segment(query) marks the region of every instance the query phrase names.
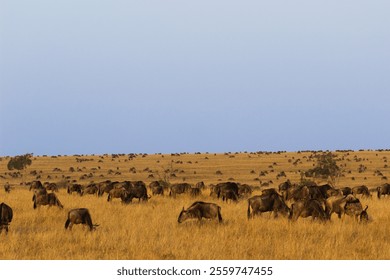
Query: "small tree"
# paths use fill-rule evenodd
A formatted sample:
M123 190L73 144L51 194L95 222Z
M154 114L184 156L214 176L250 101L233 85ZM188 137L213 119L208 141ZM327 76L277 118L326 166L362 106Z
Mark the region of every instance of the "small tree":
M336 184L336 182L338 178L342 176L343 171L337 164L337 159L336 161L337 156L330 152L326 152L328 153L324 153L317 155L316 154L317 161L317 165L313 168L308 170L305 174L306 177L312 177L315 179L327 179L334 187Z
M33 154L26 154L24 155L12 157L9 161L7 165L8 170L13 170L15 169L21 171L19 170L23 170L27 168L27 166L31 165L32 161L31 158Z

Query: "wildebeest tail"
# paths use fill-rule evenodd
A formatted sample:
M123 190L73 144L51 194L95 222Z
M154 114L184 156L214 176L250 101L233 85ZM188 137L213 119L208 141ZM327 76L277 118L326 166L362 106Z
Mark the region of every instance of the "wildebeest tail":
M221 223L223 221L221 213L221 207L218 207L218 221Z
M67 229L70 223L70 221L69 216L65 223L65 229Z

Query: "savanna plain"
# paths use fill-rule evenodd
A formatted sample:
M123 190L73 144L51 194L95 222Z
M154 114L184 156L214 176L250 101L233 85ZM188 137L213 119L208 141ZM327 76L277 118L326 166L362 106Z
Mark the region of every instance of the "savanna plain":
M253 192L251 196L261 194L262 189L276 187L287 179L298 184L304 172L316 164L314 155L321 151L281 152L266 152L150 154L80 155L32 156L32 163L24 170L16 172L7 169L8 157L0 157L0 181L3 186L8 182L11 186L10 193L0 189L0 201L12 207L14 216L7 235L4 231L0 234L0 259L7 260L152 260L174 259L179 260L229 260L233 259L310 260L367 260L390 259L390 197L377 198L374 188L388 182L390 150L362 150L358 151L332 151L343 172L342 176L335 180L336 187L351 187L365 185L374 192L370 198L359 197L363 206L368 206L369 223L361 223L348 216L341 220L334 214L329 222L322 223L305 217L293 222L282 216L276 218L267 212L248 221L247 217L248 197L240 198L238 202L225 202L211 195L208 186L222 182L233 181L252 186ZM154 180L164 180L173 183L189 183L194 185L202 180L207 186L197 198L182 194L173 199L167 190L163 195L152 195L147 202L140 202L136 199L125 205L118 199L107 202L107 196L68 194L66 188L69 182L84 185L105 180L120 181L143 180L147 185ZM38 179L44 182L55 182L60 188L56 195L65 208L43 206L33 209L32 192L25 183ZM221 206L223 223L213 220L188 220L179 224L178 217L181 210L196 201L212 202ZM65 230L64 226L69 209L87 207L91 214L93 223L100 224L95 231L89 231L88 226L74 225L72 230ZM316 179L316 183L322 184L328 181Z

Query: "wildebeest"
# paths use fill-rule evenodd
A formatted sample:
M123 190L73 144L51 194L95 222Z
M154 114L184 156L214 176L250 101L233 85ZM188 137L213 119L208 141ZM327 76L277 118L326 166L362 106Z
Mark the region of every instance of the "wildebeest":
M379 200L381 196L382 195L390 195L390 184L387 183L382 185L378 187L377 188L377 196Z
M8 227L12 220L13 216L13 211L11 207L4 203L1 203L0 206L0 234L4 228L7 234L8 232Z
M257 195L252 197L248 199L248 203L247 214L248 219L252 218L256 215L258 215L264 212L273 212L275 217L277 217L279 212L280 213L285 216L288 216L290 209L286 204L281 196L276 193L267 194ZM250 212L252 208L252 213Z
M252 187L247 184L238 184L239 189L238 190L238 196L241 197L247 197L251 195L252 193Z
M238 192L239 188L237 183L233 182L225 182L221 183L218 183L214 188L214 189L217 193L217 198L223 197L222 198L224 201L227 197L228 196L232 197L232 199L237 200L239 195Z
M73 209L68 212L68 217L65 223L65 229L67 229L71 230L74 224L85 224L89 227L90 231L95 230L97 226L100 226L98 224L94 224L92 223L92 219L88 209L86 208L75 208L77 209Z
M145 202L146 201L151 198L147 193L147 189L145 185L142 181L136 181L138 182L134 182L131 187L127 189L122 198L122 202L128 204L126 203L131 203L133 198L138 198L140 203L141 200Z
M355 202L357 200L355 196L351 194L350 195L344 196L341 195L337 196L332 196L328 198L325 202L325 210L330 219L332 214L332 213L336 213L340 219L346 213L345 208L346 210L346 204Z
M354 200L348 201L345 206L344 208L345 212L345 214L350 216L354 218L357 222L359 216L362 220L362 215L366 215L368 216L366 211L368 207L368 205L364 211L361 202L357 198ZM365 214L364 213L365 211Z
M176 183L178 184L173 184L170 186L170 190L169 195L170 196L176 197L177 194L187 193L188 191L191 187L191 185L187 183Z
M122 202L123 200L124 202L127 191L123 188L114 188L110 190L107 199L107 201L112 201L113 198L121 198Z
M357 186L352 188L352 193L356 196L358 194L359 194L363 197L370 197L371 195L367 186L363 185L361 186Z
M83 188L82 187L81 194L79 195L83 196L85 194L92 194L90 195L98 194L98 186L96 184L92 183L87 186Z
M209 219L213 219L218 218L219 223L222 223L221 207L214 203L209 203L201 201L196 201L189 207L185 211L184 206L178 218L178 223L181 223L189 219L198 219L199 221L203 218Z
M151 191L153 195L164 195L164 187L162 185L159 181L154 181L149 184L149 188Z
M97 183L98 191L98 197L103 196L104 193L109 193L109 192L112 188L111 182L112 183L110 180L108 180L101 182Z
M77 194L81 195L82 191L82 185L80 184L73 184L69 186L68 185L67 192L68 194L72 194L74 192L78 193Z
M302 200L294 202L291 206L291 211L289 216L289 220L295 221L300 217L304 218L309 217L311 216L313 220L317 219L323 221L329 220L329 216L325 211L322 206L322 202L316 199L309 199L307 200Z
M53 206L58 206L59 208L63 208L63 206L59 200L55 193L47 193L45 194L34 194L33 199L34 202L33 207L35 210L38 206L45 205Z

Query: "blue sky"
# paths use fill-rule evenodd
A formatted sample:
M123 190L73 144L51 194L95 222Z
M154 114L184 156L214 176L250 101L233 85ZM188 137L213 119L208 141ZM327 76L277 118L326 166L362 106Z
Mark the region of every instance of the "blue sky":
M28 153L53 155L68 154L203 152L305 150L368 149L390 148L390 30L390 1L225 1L89 1L77 0L55 1L30 1L0 0L0 155L12 155Z

